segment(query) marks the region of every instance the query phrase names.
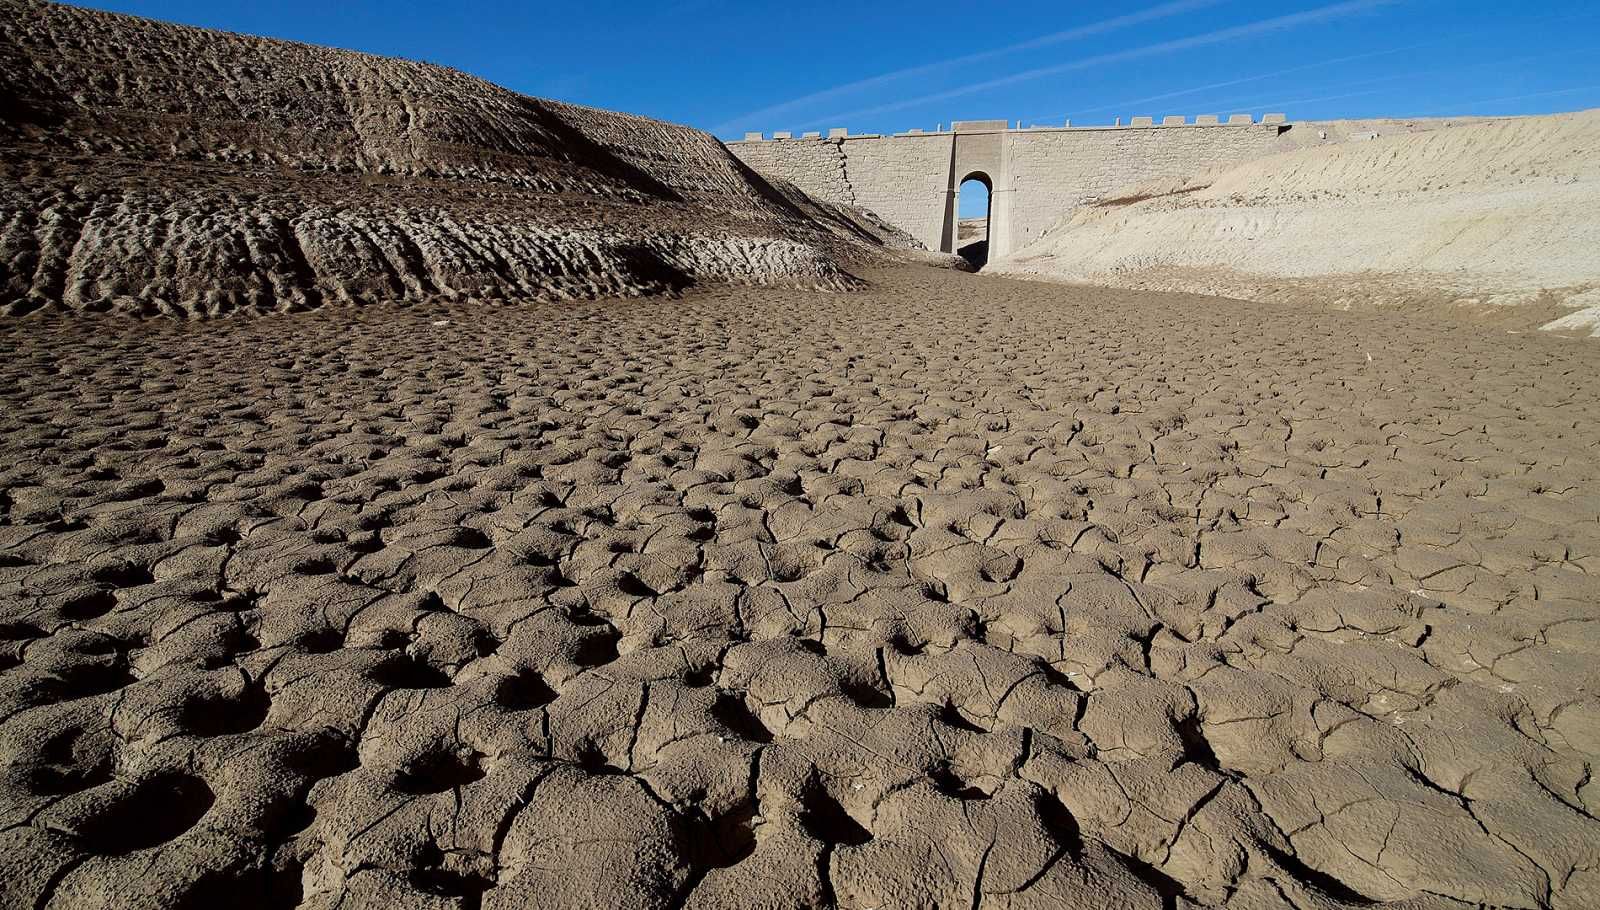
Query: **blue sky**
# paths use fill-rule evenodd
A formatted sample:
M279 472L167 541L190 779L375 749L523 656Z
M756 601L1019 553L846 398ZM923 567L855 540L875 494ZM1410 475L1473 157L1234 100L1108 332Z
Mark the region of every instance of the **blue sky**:
M1600 106L1600 2L1593 0L1287 0L1134 0L1130 2L964 2L703 0L443 3L406 0L281 0L97 0L84 5L193 24L431 61L467 71L521 92L662 118L737 138L747 130L807 130L841 126L859 133L935 127L955 119L1000 118L1028 123L1110 123L1116 116L1283 111L1296 118L1540 113Z

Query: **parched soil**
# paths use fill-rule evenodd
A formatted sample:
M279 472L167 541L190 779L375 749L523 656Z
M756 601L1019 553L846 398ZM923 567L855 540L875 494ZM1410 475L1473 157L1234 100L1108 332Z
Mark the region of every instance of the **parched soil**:
M1217 299L1033 284L911 268L874 274L875 289L853 295L730 287L676 299L351 307L206 323L38 315L0 323L0 899L6 907L1076 907L1600 907L1600 707L1595 700L1600 561L1600 348L1581 342L1366 313L1264 307Z

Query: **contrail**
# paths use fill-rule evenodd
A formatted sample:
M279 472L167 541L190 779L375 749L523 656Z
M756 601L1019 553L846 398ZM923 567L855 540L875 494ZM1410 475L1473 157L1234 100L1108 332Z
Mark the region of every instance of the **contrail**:
M1397 54L1416 49L1438 45L1485 33L1492 29L1471 29L1425 41L1408 44L1384 50L1343 56L1261 74L1218 82L1196 87L1085 109L1073 109L1071 116L1076 116L1130 108L1139 105L1202 93L1216 89L1275 78L1299 72L1345 63ZM1593 17L1600 14L1600 10L1557 16L1529 21L1527 25L1539 25ZM1045 114L1026 119L1036 120Z
M1339 57L1262 74L1223 81L1195 87L1087 109L1075 109L1073 115L1089 114L1129 108L1143 104L1196 94L1217 89L1274 78L1308 70L1359 60L1391 55L1438 43L1440 41L1427 41L1386 50Z
M1581 48L1557 54L1540 53L1499 58L1454 66L1436 67L1347 82L1315 88L1302 88L1297 91L1343 91L1365 86L1405 80L1414 80L1445 74L1452 74L1492 67L1506 67L1534 61L1546 61L1581 55L1592 55L1593 48ZM1253 98L1234 98L1206 105L1223 111L1255 108L1281 108L1290 105L1326 101L1374 94L1383 90L1375 90L1308 98L1285 100L1262 100L1260 96Z
M1499 103L1565 95L1591 91L1600 92L1600 84L1596 84L1565 89L1491 98L1465 102L1459 102L1430 110L1425 113L1432 113L1459 108L1463 106Z
M1405 0L1347 0L1342 2L1310 10L1133 49L1090 57L1066 63L1024 71L1003 77L893 103L855 110L812 121L808 125L876 115L951 99L1009 85L1082 69L1156 56L1331 20L1398 3Z
M1600 91L1600 84L1565 89L1511 96L1458 103L1425 111L1424 115L1468 106L1526 100L1579 93L1587 91ZM1283 101L1271 102L1275 105L1285 106L1295 104L1304 104L1366 96L1382 93L1383 89L1373 90ZM1395 119L1405 119L1403 116Z
M713 128L712 133L726 132L757 121L768 123L785 114L817 103L903 79L927 74L1036 48L1102 34L1135 25L1167 18L1233 0L1177 0L1145 10L1061 31L1017 44L902 69L808 94L794 99L735 117Z

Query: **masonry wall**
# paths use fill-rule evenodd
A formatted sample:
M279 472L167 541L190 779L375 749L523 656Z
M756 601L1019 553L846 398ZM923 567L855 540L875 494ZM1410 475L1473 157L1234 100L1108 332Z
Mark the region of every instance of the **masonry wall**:
M952 138L949 134L853 139L841 140L846 173L857 203L909 233L931 250L940 250L950 198L949 174L951 166Z
M1005 213L997 205L992 235L1007 235L1002 249L1024 246L1074 207L1105 197L1128 184L1163 177L1185 176L1215 166L1243 161L1277 151L1278 126L1252 124L1235 126L1031 130L734 142L729 150L760 173L792 182L822 200L864 206L935 250L950 246L953 192L968 170L981 169L990 177L996 191L1008 194Z
M1010 145L1011 239L1013 250L1025 246L1074 208L1106 197L1133 184L1164 177L1181 177L1277 152L1277 127L1255 125L1141 129L1080 130L1053 132L1007 132L1005 141Z
M804 140L733 143L728 146L740 160L761 174L786 180L795 184L816 199L837 204L853 205L858 204L845 173L845 158L839 140ZM878 212L881 217L889 218L885 213Z

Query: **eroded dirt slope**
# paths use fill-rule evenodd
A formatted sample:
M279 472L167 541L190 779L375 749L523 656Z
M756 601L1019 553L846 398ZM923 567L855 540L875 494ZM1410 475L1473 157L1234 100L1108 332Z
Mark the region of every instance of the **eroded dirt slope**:
M1228 907L1585 908L1600 904L1596 602L1600 602L1600 350L1562 339L1451 329L1379 314L1339 314L905 270L858 296L730 289L673 300L388 307L203 324L76 317L0 324L0 906L61 908L262 905L274 907Z
M1600 278L1600 175L1600 110L1574 114L1496 120L1291 151L1184 181L1130 188L1099 204L1082 207L1034 243L989 266L991 272L1152 289L1196 291L1265 300L1422 304L1462 301L1502 306L1527 303L1525 324L1535 327L1567 307L1595 309L1562 328L1600 327L1600 308L1594 305ZM1312 136L1321 124L1300 124L1285 136Z
M200 315L307 308L330 302L449 297L577 297L659 292L706 279L835 288L850 284L835 255L861 239L828 230L735 160L713 137L687 127L525 97L439 66L197 29L27 0L0 0L0 306L13 313L50 308Z

